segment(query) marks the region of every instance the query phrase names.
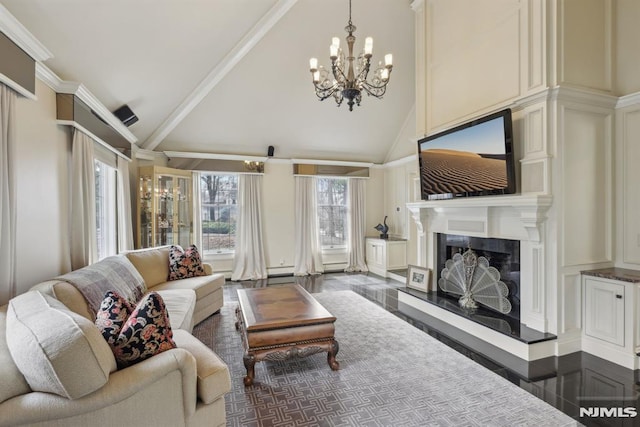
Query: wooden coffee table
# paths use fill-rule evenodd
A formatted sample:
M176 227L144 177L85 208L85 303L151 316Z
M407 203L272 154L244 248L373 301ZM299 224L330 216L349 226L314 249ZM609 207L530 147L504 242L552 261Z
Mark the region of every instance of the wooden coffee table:
M247 373L243 383L247 386L253 384L255 363L263 360L280 361L295 357L303 357L313 354L326 351L328 363L332 370L339 370L339 364L335 358L340 346L334 337L336 318L330 313L299 285L284 285L261 288L238 290L239 305L236 311L237 319L235 328L241 332L245 352L243 358Z

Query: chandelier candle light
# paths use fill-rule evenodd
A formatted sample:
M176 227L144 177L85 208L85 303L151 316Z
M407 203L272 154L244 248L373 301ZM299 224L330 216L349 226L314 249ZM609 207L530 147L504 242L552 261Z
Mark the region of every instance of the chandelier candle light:
M370 81L367 80L370 68L373 46L373 40L370 36L365 39L364 49L356 59L353 53L353 48L356 38L353 34L356 29L351 20L351 0L349 0L349 20L345 30L348 34L346 38L348 47L348 57L340 47L340 41L339 37L333 37L330 48L331 74L322 66L318 67L318 58L311 58L309 63L316 95L321 101L333 95L338 107L346 97L349 111L353 111L353 104L360 105L363 91L380 99L385 93L393 66L391 53L384 56L384 64L376 69Z

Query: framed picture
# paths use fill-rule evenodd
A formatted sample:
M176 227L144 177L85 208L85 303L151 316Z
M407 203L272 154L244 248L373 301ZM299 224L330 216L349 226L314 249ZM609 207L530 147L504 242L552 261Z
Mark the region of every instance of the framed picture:
M431 274L431 270L427 268L411 265L408 266L407 279L406 286L410 288L416 289L425 292L429 292Z

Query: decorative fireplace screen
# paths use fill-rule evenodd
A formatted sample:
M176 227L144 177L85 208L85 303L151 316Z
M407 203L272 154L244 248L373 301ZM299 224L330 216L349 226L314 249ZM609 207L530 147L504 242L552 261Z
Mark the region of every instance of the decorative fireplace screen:
M442 291L456 295L460 295L459 303L464 308L475 309L479 303L504 314L509 313L513 307L507 298L509 291L505 283L501 281L500 272L495 268L490 266L488 260L484 257L478 257L474 251L469 248L463 254L455 253L452 258L447 260L438 281L438 285Z

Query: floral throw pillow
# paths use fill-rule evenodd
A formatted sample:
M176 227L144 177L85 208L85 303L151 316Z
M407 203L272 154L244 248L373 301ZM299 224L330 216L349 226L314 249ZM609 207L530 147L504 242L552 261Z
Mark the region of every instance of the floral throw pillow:
M169 250L169 274L168 281L177 280L191 277L202 276L206 274L203 267L200 255L196 246L191 244L185 251L179 245L172 245Z
M111 347L113 347L123 326L133 311L133 308L129 302L114 291L108 291L105 295L98 312L96 316L95 324L100 330L104 338Z
M127 316L125 322L120 322L127 308L111 310L113 319L104 322L104 317L100 320L96 319L96 324L101 330L103 335L109 344L114 354L119 369L127 367L165 351L176 347L173 337L168 314L162 297L157 292L150 292L143 297ZM108 306L110 302L104 302L113 296L108 293L102 305Z

